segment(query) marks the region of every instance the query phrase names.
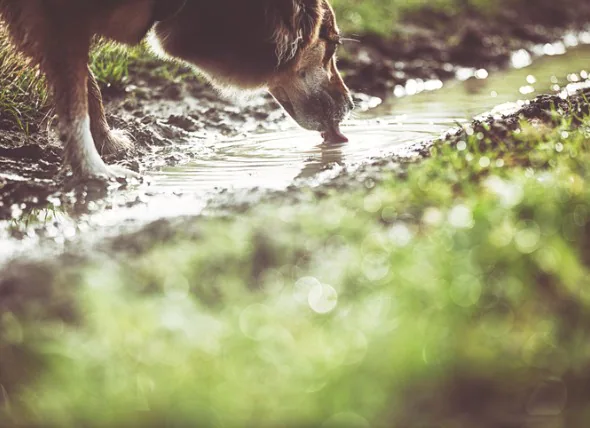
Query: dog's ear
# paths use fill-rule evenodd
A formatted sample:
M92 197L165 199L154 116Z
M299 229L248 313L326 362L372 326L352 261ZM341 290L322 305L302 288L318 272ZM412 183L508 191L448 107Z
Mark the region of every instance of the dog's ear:
M164 21L174 16L179 13L184 6L187 0L155 0L153 17L154 21Z
M299 48L308 45L318 38L322 19L323 19L323 0L272 0L266 13L270 20L270 24L273 31L272 39L276 46L276 50L277 60L279 64L285 63L294 58Z

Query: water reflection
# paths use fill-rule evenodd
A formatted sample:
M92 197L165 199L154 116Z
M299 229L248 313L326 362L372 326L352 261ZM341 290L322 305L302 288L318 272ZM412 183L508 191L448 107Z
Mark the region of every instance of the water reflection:
M283 189L290 185L298 178L310 178L323 171L339 166L351 167L372 158L382 157L391 154L402 154L408 144L420 142L437 135L454 125L454 121L443 117L432 117L412 119L406 116L394 116L385 121L372 119L351 121L342 128L344 133L351 139L348 143L332 145L323 144L317 133L297 130L261 135L255 135L245 139L237 139L214 143L210 153L193 162L179 167L166 168L151 175L151 188L154 192L205 193L227 189L233 190L257 188L272 189Z
M196 160L187 164L151 173L152 191L159 193L203 194L227 189L231 190L256 188L273 189L285 188L300 178L310 179L327 170L337 170L341 167L349 168L375 157L402 154L409 146L437 136L460 123L465 123L471 118L502 105L502 109L495 109L494 114L513 111L519 105L515 101L534 97L537 93L558 92L567 84L587 77L590 47L582 45L571 48L565 55L542 57L526 68L517 68L502 72L491 73L483 69L472 69L465 80L438 84L432 88L425 82L414 82L409 89L425 89L410 97L392 98L368 111L359 108L356 120L349 121L342 129L350 139L348 144L325 146L317 133L301 131L294 126L291 130L265 135L255 135L210 144Z
M322 144L318 146L317 145L319 153L311 156L306 162L305 165L295 179L307 179L315 176L321 172L334 167L343 165L343 149L346 143L338 143L336 144Z

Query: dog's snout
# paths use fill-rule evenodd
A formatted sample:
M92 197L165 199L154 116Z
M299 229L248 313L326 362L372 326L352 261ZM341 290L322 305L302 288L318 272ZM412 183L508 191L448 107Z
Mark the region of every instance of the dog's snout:
M348 111L353 109L355 105L349 90L345 88L344 90L340 88L335 89L331 88L328 92L329 95L340 108Z

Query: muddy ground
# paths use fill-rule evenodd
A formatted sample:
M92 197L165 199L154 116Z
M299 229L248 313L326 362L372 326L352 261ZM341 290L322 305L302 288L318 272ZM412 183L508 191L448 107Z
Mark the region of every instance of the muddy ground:
M450 16L443 13L426 10L408 17L404 26L391 39L369 34L357 36L360 43L348 43L340 63L348 84L355 91L358 103L362 104L368 94L384 97L391 96L394 87L411 79L447 79L453 77L459 66L494 69L509 65L510 54L516 49L531 49L534 44L557 40L568 32L580 30L590 19L590 5L586 2L571 0L556 8L554 2L542 1L531 11L509 10L492 20L467 6L462 14ZM269 95L258 95L240 105L223 99L205 83L195 77L174 81L153 76L152 70L157 64L143 64L132 69L127 84L120 88L103 88L112 126L126 130L136 142L133 150L118 157L107 158L107 162L119 162L139 172L154 170L162 166L185 162L188 155L175 150L175 145L182 141L209 140L255 132L272 132L288 126L289 120ZM48 196L57 195L65 205L88 197L88 188L71 182L60 172L61 149L52 131L53 117L48 110L44 121L24 133L12 122L3 120L0 128L0 219L14 218L35 208L46 206ZM89 183L91 193L101 198L108 192L101 183Z

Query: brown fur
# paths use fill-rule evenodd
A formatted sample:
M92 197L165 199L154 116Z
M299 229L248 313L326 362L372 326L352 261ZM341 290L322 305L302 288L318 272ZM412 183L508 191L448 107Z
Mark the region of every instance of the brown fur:
M337 70L333 53L339 38L333 11L325 0L0 0L0 15L6 23L15 45L41 67L52 89L59 120L59 133L65 149L65 159L77 177L130 175L130 172L105 166L98 153L117 151L130 145L125 136L110 129L105 117L100 90L88 67L89 51L92 38L97 35L128 44L139 43L152 28L153 41L165 54L192 63L217 85L244 88L267 88L299 124L307 128L323 131L335 128L351 109L350 95Z

